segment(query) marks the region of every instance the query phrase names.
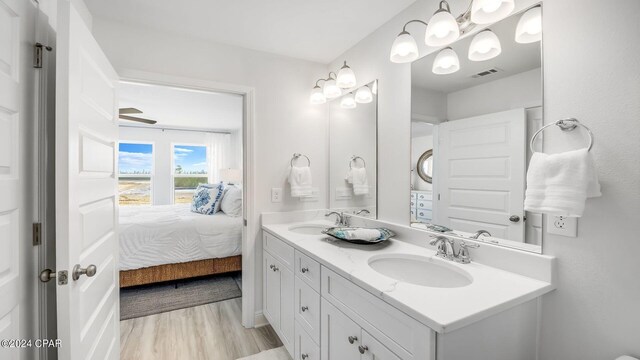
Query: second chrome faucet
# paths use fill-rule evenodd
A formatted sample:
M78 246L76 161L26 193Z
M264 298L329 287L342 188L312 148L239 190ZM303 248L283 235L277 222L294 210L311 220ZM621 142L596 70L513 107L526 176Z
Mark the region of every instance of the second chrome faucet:
M436 256L442 257L452 261L455 261L460 263L467 264L471 262L470 255L468 249L471 248L477 248L481 245L468 243L461 241L459 245L459 249L456 254L455 249L454 241L448 237L442 236L437 236L434 240L430 241L430 245L436 246L437 250Z

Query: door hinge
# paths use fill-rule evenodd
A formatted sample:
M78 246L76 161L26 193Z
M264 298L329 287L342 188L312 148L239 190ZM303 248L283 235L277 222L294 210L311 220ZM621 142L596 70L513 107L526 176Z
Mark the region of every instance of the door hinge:
M50 52L52 51L52 47L50 46L44 45L38 42L34 46L34 62L33 67L36 68L42 68L43 66L43 50L46 50Z
M246 227L248 223L247 220L248 219L243 219L243 225Z
M41 245L41 227L42 229L41 223L33 223L32 230L32 237L33 246L36 246Z
M441 196L439 193L438 196L438 202L441 198Z

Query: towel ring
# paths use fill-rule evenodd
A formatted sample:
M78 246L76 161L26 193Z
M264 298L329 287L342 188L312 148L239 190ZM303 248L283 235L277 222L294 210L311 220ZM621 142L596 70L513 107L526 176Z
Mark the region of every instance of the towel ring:
M594 141L594 137L592 131L586 126L576 119L574 118L565 118L557 121L553 123L548 124L539 129L532 137L529 145L532 153L535 153L534 147L534 143L537 136L541 133L547 128L554 125L558 126L562 131L570 131L574 130L578 126L582 126L588 133L589 137L589 141L588 152L592 149Z
M309 168L311 164L309 157L303 154L298 153L294 153L291 159L290 163L291 167L295 166L293 165L294 161L303 156L307 159Z
M353 155L349 163L349 165L350 169L354 168L352 167L353 163L355 163L357 159L359 159L361 160L363 164L363 168L366 168L366 164L365 160L361 157L359 156Z

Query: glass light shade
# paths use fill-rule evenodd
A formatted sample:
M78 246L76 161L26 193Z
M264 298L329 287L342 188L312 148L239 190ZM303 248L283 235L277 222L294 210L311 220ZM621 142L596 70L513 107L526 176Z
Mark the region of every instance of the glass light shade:
M351 88L357 85L356 79L355 75L353 71L350 67L346 65L346 60L345 63L338 73L336 81L338 87L345 89Z
M343 108L348 109L352 109L356 107L356 102L353 93L349 93L342 97L340 105Z
M396 63L406 63L411 62L417 59L419 55L418 51L418 47L416 42L414 38L407 32L401 32L394 41L391 49L390 56L390 61Z
M439 10L431 18L428 23L425 35L425 44L429 46L442 46L447 45L457 40L460 35L460 30L457 22L451 13L445 10Z
M433 65L432 70L434 74L442 75L451 74L457 72L460 68L460 64L458 56L456 52L452 48L448 47L440 51L435 57Z
M358 103L368 103L372 102L373 98L373 94L368 86L364 86L359 88L356 92L355 97L355 101Z
M483 61L491 59L497 56L501 53L501 45L497 36L490 30L484 30L474 36L469 47L468 58L473 61Z
M515 37L515 41L519 43L531 43L539 41L542 39L542 11L541 7L535 7L525 12L520 18L516 28Z
M514 0L473 0L471 10L471 21L477 24L490 24L502 19L509 15L515 7Z
M312 90L311 92L310 99L310 103L313 104L321 104L326 103L326 98L321 88L319 88L321 87L316 85Z
M326 81L325 82L323 89L323 93L327 100L328 99L332 99L337 97L341 95L342 93L341 89L337 86L336 81L337 80L331 79L330 79Z
M377 95L378 89L378 80L375 80L373 83L372 88L371 90L374 95Z

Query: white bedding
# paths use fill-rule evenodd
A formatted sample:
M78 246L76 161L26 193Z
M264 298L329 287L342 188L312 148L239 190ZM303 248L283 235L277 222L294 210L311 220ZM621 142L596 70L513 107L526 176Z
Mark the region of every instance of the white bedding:
M211 215L204 215L191 212L189 204L134 207L120 207L120 270L130 270L159 265L215 258L222 258L241 254L242 222L242 217L231 217L221 212Z

